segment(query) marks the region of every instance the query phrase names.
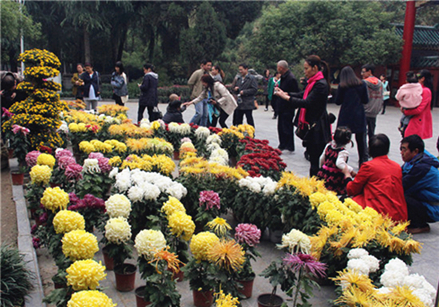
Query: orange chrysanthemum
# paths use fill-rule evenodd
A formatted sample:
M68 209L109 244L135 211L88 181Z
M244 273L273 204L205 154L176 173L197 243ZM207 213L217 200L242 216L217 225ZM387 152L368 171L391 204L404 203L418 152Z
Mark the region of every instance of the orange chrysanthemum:
M233 240L220 240L214 245L208 253L209 261L219 266L219 267L227 269L228 271L232 270L236 272L240 269L245 261L245 253L240 245Z
M167 262L167 266L169 270L177 274L180 270L180 266L184 264L179 260L177 255L171 252L169 252L169 246L166 246L168 247L162 249L155 253L153 260L149 262L150 264L155 263L157 273L161 274L161 273L158 269L158 267L159 261L163 260Z

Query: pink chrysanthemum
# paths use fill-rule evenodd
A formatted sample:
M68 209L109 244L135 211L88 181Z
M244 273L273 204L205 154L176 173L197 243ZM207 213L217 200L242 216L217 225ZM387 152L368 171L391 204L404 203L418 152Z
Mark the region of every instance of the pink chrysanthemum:
M102 153L98 152L91 152L88 157L88 159L97 159L104 158L104 155Z
M213 191L201 191L200 194L199 202L200 206L201 206L205 205L205 210L209 210L215 207L218 209L220 209L220 199L219 194Z
M70 164L72 165L68 165L65 170L65 176L70 180L78 180L83 178L82 174L82 170L83 168L81 165L77 164Z
M14 134L21 133L26 136L30 131L28 128L24 127L14 124L13 126L12 124L12 131Z
M74 158L66 155L67 156L59 156L61 157L57 158L59 167L60 169L64 169L69 165L75 164L76 162Z
M31 168L37 164L37 160L38 156L42 153L39 151L35 150L28 153L25 158L26 163L29 168Z
M105 201L100 198L98 198L90 194L86 194L83 199L78 199L76 195L74 195L74 201L74 205L69 206L68 209L72 211L79 211L77 210L88 208L96 210L101 210L105 213ZM73 195L68 194L71 200L72 200Z
M238 225L235 229L236 233L235 234L235 240L239 243L244 243L252 247L258 244L259 244L261 235L261 230L256 227L255 225L246 223L241 223L243 224L238 224Z
M325 270L326 272L326 264L320 262L316 260L313 256L306 254L300 253L295 254L288 254L283 260L284 265L288 267L293 271L297 272L301 270L306 270L304 271L310 273L316 277L324 278L326 275Z
M55 156L57 160L61 158L62 157L73 157L73 153L67 149L63 149L61 150L57 150L55 154Z
M185 137L181 139L181 143L187 142L192 143L192 140L189 138L187 137Z
M3 112L2 116L5 117L11 118L13 115L13 113L9 112L9 110L3 107L2 108L2 112Z
M109 159L104 157L100 157L102 158L98 158L98 163L99 167L103 173L107 173L111 171L112 170L112 166L109 163Z
M78 196L73 192L69 193L69 199L71 204L75 204L80 200Z

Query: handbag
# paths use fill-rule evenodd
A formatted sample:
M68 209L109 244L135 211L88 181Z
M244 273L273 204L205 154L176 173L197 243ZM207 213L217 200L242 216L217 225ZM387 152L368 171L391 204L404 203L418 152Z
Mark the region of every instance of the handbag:
M305 140L310 132L316 125L316 123L312 124L314 125L305 124L298 127L297 127L295 132L296 136L302 140Z
M152 113L152 119L153 117L152 121L159 120L157 119L161 119L163 118L163 114L162 113L159 109L158 106L154 106Z

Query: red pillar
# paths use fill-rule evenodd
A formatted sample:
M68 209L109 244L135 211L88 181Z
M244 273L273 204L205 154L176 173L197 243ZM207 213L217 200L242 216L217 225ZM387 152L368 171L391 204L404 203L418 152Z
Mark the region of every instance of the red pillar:
M412 49L416 12L415 1L410 0L406 2L406 8L404 25L403 36L404 43L403 47L402 56L400 63L399 86L403 85L405 82L405 75L410 69L410 64Z

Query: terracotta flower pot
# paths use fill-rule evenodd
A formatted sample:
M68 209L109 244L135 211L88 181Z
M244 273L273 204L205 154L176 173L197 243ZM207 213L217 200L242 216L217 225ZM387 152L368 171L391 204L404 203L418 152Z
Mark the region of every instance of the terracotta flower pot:
M194 305L197 307L208 307L212 306L213 302L213 291L201 291L193 290L193 295Z
M24 181L24 173L16 172L11 172L12 181L13 185L23 185Z
M103 253L104 263L106 267L107 270L113 270L114 268L114 259L108 255L108 252L105 247L102 249Z
M131 264L123 263L125 264L120 264L114 267L114 270L116 282L116 289L121 292L128 292L133 290L134 288L135 280L136 266L132 264Z
M12 148L8 148L8 158L10 159L14 158L14 150Z
M240 288L239 287L238 292L244 295L246 299L247 298L250 298L252 295L254 280L255 279L251 279L251 280L238 281L236 282L242 285L242 288Z
M280 307L282 304L284 300L279 296L275 294L270 293L266 293L258 296L257 300L258 304L258 307Z
M145 300L144 298L144 294L146 286L142 286L135 289L136 302L136 306L139 307L145 307L151 304L151 302Z
M173 155L173 159L175 160L179 160L180 153L178 152L180 151L174 151Z

